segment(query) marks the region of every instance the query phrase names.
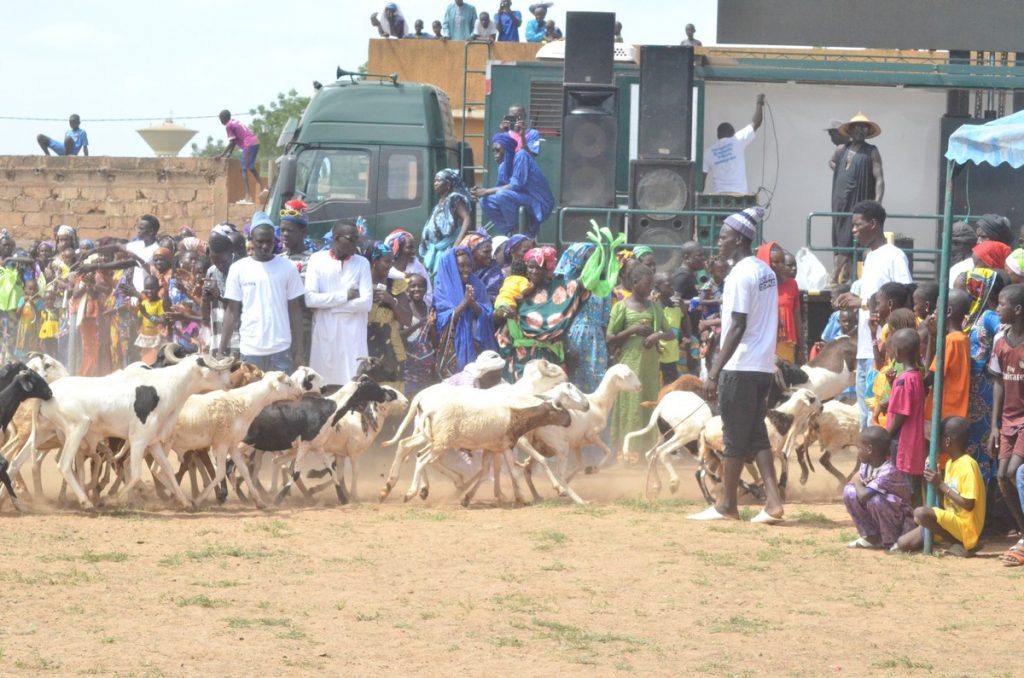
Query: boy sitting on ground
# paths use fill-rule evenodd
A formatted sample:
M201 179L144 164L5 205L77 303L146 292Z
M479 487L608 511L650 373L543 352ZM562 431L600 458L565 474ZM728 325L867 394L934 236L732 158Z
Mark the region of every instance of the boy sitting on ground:
M866 429L861 433L858 449L859 472L845 488L843 495L844 503L860 536L847 545L851 548L890 548L901 535L913 529L914 525L909 483L890 458L890 437L885 428L874 426Z
M915 509L913 517L918 526L900 537L893 550L906 551L917 551L923 547L923 529L929 529L937 539L948 546L947 554L965 556L976 547L984 525L986 506L986 489L978 464L967 451L970 425L968 420L962 417L954 416L942 420L940 446L941 452L950 455L944 477L938 469L928 468L924 469L924 479L935 487L935 491L943 500L943 508L922 506Z

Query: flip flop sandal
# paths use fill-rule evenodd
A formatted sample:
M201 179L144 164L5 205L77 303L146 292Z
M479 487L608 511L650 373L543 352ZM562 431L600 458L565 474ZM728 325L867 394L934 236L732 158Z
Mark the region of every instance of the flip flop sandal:
M1024 552L1008 550L1001 557L1001 561L1004 567L1017 567L1024 566Z
M1024 552L1024 538L1018 540L1014 545L1009 548L1009 551L1020 552Z
M775 525L784 522L784 518L777 518L769 514L766 510L762 509L750 522L754 524L760 524Z
M735 520L736 518L718 512L715 506L710 506L705 510L687 517L688 520L701 521L710 521Z
M945 550L945 554L951 556L962 558L969 557L974 554L969 553L962 544L956 543Z
M857 549L862 549L875 550L883 548L883 546L879 544L874 544L859 536L858 538L848 543L848 548Z

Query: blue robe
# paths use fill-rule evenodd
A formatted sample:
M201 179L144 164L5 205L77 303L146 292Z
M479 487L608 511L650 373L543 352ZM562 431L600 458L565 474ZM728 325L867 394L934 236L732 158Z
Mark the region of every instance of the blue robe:
M533 157L526 149L516 152L508 182L509 189L504 189L483 198L480 203L486 217L493 222L495 229L491 232L507 236L518 231L518 208L524 206L526 214L526 233L531 237L536 237L541 223L549 216L554 206L554 199L547 181ZM502 178L499 170L499 186Z

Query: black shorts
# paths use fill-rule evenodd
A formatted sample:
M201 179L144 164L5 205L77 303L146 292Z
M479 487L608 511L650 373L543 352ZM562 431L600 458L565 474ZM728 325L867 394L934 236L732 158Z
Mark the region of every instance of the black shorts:
M769 389L774 376L767 373L757 372L728 371L724 370L720 373L718 397L723 426L723 434L726 457L749 460L758 452L771 447L765 422Z

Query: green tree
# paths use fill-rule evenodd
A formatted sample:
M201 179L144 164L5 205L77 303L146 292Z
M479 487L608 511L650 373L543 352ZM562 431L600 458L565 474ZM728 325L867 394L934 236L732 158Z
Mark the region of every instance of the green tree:
M277 154L277 141L289 118L300 118L310 101L309 97L299 96L297 91L293 89L286 93L279 93L276 99L266 106L261 105L249 112L254 116L251 122L251 129L259 139L262 153L268 153L264 158L268 160Z
M197 143L193 142L191 146L192 157L199 157L212 158L222 154L226 147L226 142L222 139L214 140L212 136L207 136L205 147L200 147Z

